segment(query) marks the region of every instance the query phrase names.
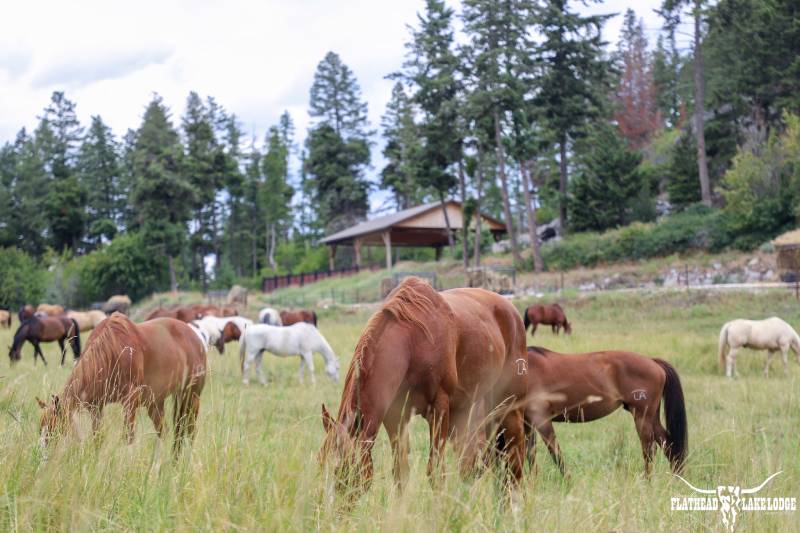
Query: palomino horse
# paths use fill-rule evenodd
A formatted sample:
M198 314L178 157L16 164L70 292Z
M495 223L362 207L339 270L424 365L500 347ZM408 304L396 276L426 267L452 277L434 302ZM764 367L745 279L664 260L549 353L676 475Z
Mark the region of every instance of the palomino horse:
M538 325L541 324L550 325L553 333L557 335L562 326L566 334L571 334L572 330L570 322L567 319L563 309L558 303L548 305L540 304L535 304L528 307L524 313L524 324L526 329L532 324L531 334L534 335Z
M720 364L725 370L727 377L739 376L736 370L736 356L739 349L743 347L758 350L767 350L768 353L763 375L768 376L771 357L777 351L781 351L784 369L788 376L788 352L790 348L794 350L800 364L800 336L789 324L777 317L772 317L767 319L758 321L739 319L728 322L721 329L719 340L719 356Z
M681 472L687 452L687 427L685 405L680 379L674 367L665 361L647 357L632 352L610 351L576 354L562 354L538 347L527 347L527 366L522 363L519 371L528 377L528 393L525 418L528 432L528 454L531 465L535 464L535 431L541 435L554 461L564 475L565 469L563 459L556 440L552 422L590 422L604 417L622 407L632 414L642 447L646 474L650 473L654 442L661 447L675 472ZM663 398L667 429L660 422L660 405Z
M76 321L79 327L81 332L88 331L95 328L99 323L106 319L107 315L103 311L97 310L92 310L87 312L75 311L68 311L66 314L67 317Z
M280 318L283 326L288 326L300 322L305 322L317 327L317 314L313 311L302 309L304 310L285 310L280 312Z
M119 401L123 406L125 429L128 442L133 442L136 412L140 406L145 406L160 438L163 431L164 401L169 396L174 394L175 453L179 450L184 437L193 438L194 431L207 369L205 348L201 336L188 324L169 318L153 320L137 325L120 313L115 313L96 328L90 336L84 355L73 370L60 394L56 396L46 405L37 399L43 410L41 421L41 442L43 446L69 422L76 411L83 408L91 412L94 431L98 428L104 406Z
M126 295L114 295L108 299L106 303L103 304L102 311L109 315L115 312L120 312L127 315L132 302L130 298Z
M2 309L0 309L0 325L7 329L11 327L12 323L12 316L10 311Z
M260 310L258 314L258 319L259 323L261 323L276 326L284 326L280 316L279 312L273 308L265 307Z
M42 303L36 308L36 313L41 314L48 316L57 316L62 315L66 312L63 306L59 305L48 304Z
M303 379L304 368L308 367L312 384L315 383L313 353L320 353L325 360L325 370L329 377L335 381L339 379L339 362L334 352L319 330L307 323L301 322L289 326L283 327L264 324L257 324L246 327L239 340L241 369L244 384L248 384L248 370L254 362L261 384L267 384L262 368L262 354L266 351L278 356L300 356L299 379Z
M419 413L427 419L430 429L429 475L433 475L439 464L447 438L452 438L459 455L462 475L473 471L478 457L486 450L489 421L501 411L500 430L506 438L505 457L515 482L522 477L525 456L524 409L519 400L526 394L526 380L517 374L515 361L525 356L525 331L518 312L506 299L495 293L475 288L453 289L439 293L420 278L408 277L390 293L380 310L371 317L360 337L347 375L336 420L322 407L322 421L326 435L319 457L322 464L332 463L340 489L356 482L356 488L366 490L372 478L372 448L382 423L388 433L394 456L394 476L399 485L405 481L408 470L408 435L406 427L412 413Z
M8 354L12 364L21 359L21 347L27 339L34 347L34 364L38 355L46 366L47 363L40 346L40 342L47 342L58 341L61 352L61 365L64 364L66 352L64 342L69 341L73 352L74 360L78 359L81 353L79 327L75 321L64 316L55 317L32 317L21 323L14 336L13 342Z
M157 318L173 318L187 323L202 317L193 309L189 307L178 307L180 308L171 309L159 308L150 313L145 320L148 321Z
M36 310L32 304L26 304L19 309L18 316L20 323L21 323L30 318L31 318L36 314Z

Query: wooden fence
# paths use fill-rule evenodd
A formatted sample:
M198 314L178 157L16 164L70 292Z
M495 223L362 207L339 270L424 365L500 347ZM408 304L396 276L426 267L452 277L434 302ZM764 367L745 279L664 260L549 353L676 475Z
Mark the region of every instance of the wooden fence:
M360 267L356 266L352 267L333 270L324 270L312 272L291 273L284 275L265 277L262 280L262 292L269 293L277 289L295 286L301 286L326 279L333 278L345 277L356 274L362 271L376 271L383 267L379 264L375 264L365 267Z

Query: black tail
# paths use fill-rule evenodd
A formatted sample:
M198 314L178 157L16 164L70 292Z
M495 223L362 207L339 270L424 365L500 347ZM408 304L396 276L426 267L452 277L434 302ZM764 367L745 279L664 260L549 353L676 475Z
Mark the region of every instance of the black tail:
M524 327L526 332L530 325L530 321L528 315L528 309L527 307L523 313L523 317Z
M317 327L317 315L315 311L312 311L313 323L314 326Z
M81 353L80 336L80 329L78 324L75 319L71 319L73 324L74 332L74 336L72 344L74 359L76 360L80 357Z
M668 441L665 452L671 463L674 472L679 473L683 468L688 450L687 422L684 396L680 379L678 374L674 367L664 360L653 359L665 371L666 381L662 395L664 402L664 407L667 427Z

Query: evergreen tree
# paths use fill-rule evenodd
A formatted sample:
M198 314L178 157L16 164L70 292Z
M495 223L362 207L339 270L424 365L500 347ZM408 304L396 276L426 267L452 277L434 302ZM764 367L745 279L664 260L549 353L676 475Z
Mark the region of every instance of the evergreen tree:
M265 248L268 265L274 270L276 269L275 252L279 235L284 233L287 227L291 227L291 216L290 209L292 196L294 191L288 183L288 168L289 146L285 143L289 140L279 126L271 126L267 134L266 145L267 151L262 161L263 173L265 179L260 192L260 205L262 210L265 227Z
M191 210L196 201L195 191L182 172L181 165L182 154L178 134L171 123L169 113L160 96L156 95L146 108L142 124L137 132L133 158L135 181L131 199L136 209L136 226L142 233L146 243L168 259L171 290L177 291L177 276L174 258L179 255L186 231L186 224L191 215Z
M42 193L48 189L48 181L43 157L36 140L24 128L18 132L13 147L14 156L12 174L7 180L9 189L12 195L13 209L8 213L11 232L16 238L14 244L26 252L36 257L41 257L46 247L50 225L46 208L46 195Z
M681 101L679 85L682 66L682 59L676 45L675 28L668 29L667 38L667 44L665 44L663 36L659 35L656 47L651 60L651 69L656 92L656 104L659 111L666 120L667 124L672 127L678 127L680 119L683 102Z
M122 226L126 229L135 227L136 223L136 217L135 210L130 199L132 195L136 176L134 160L136 141L136 131L132 129L128 129L122 140L119 163L120 175L120 193L123 197L123 201L121 207L121 214Z
M421 147L418 128L414 121L414 114L412 104L405 91L402 84L398 82L394 85L390 100L387 104L386 111L382 118L383 137L387 141L383 153L387 163L381 172L381 188L391 190L398 210L405 209L417 204L421 199L421 192L418 187L418 181L417 164L419 160Z
M569 9L568 0L545 0L536 17L536 28L543 37L540 49L542 76L541 87L536 96L536 102L540 110L544 125L549 129L559 150L559 213L562 229L566 229L567 213L568 155L570 142L581 135L585 124L603 114L604 97L608 92L609 74L612 70L603 53L602 27L608 16L604 15L583 16Z
M251 275L255 276L259 269L258 252L259 234L259 228L263 227L259 202L259 192L262 187L263 178L261 161L263 157L256 147L255 139L253 139L246 163L244 183L244 208L248 222L246 232L246 237L249 244Z
M669 162L669 175L667 183L667 191L670 203L677 209L681 210L688 206L701 200L701 191L699 186L696 143L690 129L682 132L677 143L672 150Z
M122 222L122 213L125 200L122 187L117 143L110 128L103 122L100 116L94 116L88 132L81 146L77 164L81 183L87 192L87 208L89 219L88 236L94 244L99 243L103 237L109 240L116 234Z
M639 170L639 164L642 158L640 153L630 151L625 140L614 126L600 122L596 125L586 137L581 140L576 174L570 185L571 192L570 227L577 231L600 231L633 222L633 205L645 185L644 179Z
M360 87L353 73L348 66L344 64L338 54L331 51L327 53L323 60L318 64L310 93L309 115L315 119L315 126L328 125L343 139L357 138L364 139L369 138L367 111L367 103L362 99Z

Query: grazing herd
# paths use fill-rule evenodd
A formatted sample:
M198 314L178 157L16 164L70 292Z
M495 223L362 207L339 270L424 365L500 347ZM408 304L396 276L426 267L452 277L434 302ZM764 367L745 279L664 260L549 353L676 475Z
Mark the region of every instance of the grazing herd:
M413 415L425 417L430 429L429 475L436 477L448 441L454 447L462 475L476 471L488 456L500 459L515 484L524 475L526 459L533 463L537 433L562 473L567 469L554 432L553 422L591 422L622 408L631 414L642 448L645 473L649 475L655 446L661 448L676 473L683 469L688 451L686 404L678 372L669 362L622 350L567 354L525 344L528 327L534 335L539 324L550 325L554 334L573 331L561 305L530 305L521 315L505 297L482 289L462 288L438 292L424 281L413 277L402 281L367 323L355 347L335 417L322 404L322 420L325 437L318 457L323 466L332 468L339 488L355 489L354 495L368 488L372 478L372 448L382 425L391 443L394 477L401 486L408 475L408 423ZM106 403L122 403L127 437L131 441L137 409L145 406L158 434L162 435L165 398L174 396L175 452L193 436L207 370L207 350L214 345L222 355L226 343L238 339L242 379L246 385L253 366L261 384L267 383L262 368L262 353L300 357L300 380L307 368L314 383L313 352L323 356L326 374L335 381L339 376L339 359L317 327L317 315L312 311L282 311L264 307L258 314L259 324L240 316L235 306L193 305L152 311L140 325L118 311L107 317L103 311L67 312L60 306L40 305L19 310L20 324L9 353L12 363L20 359L22 343L28 340L46 365L39 343L57 341L63 352L68 341L77 362L61 392L46 403L40 401L42 445L70 426L72 412L88 409L96 427ZM744 347L769 351L765 375L773 352L781 351L786 372L788 351L793 348L800 363L800 336L785 322L775 317L761 321L734 320L722 326L718 354L728 376L734 376L737 350ZM93 330L81 356L79 332ZM0 324L11 319L0 313Z

